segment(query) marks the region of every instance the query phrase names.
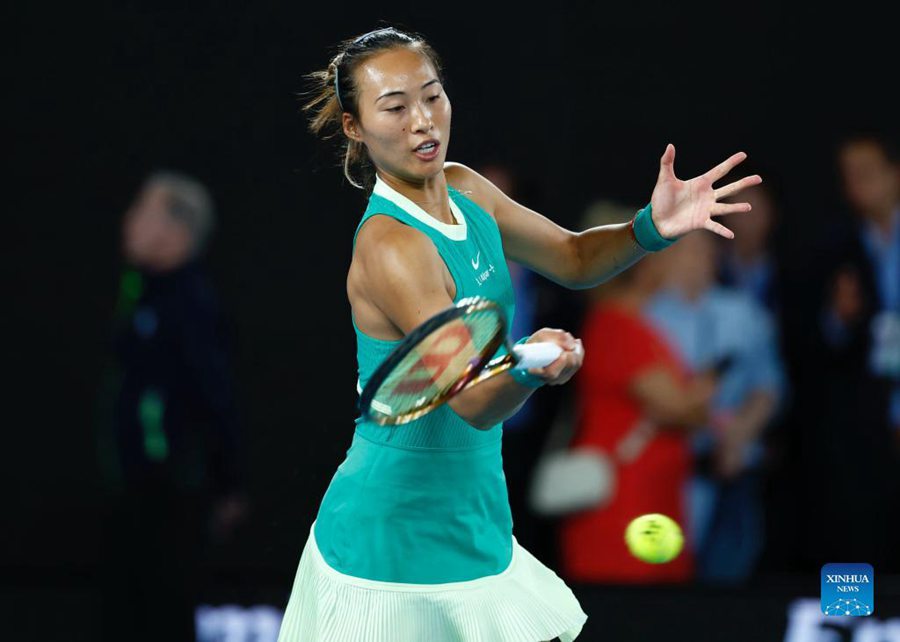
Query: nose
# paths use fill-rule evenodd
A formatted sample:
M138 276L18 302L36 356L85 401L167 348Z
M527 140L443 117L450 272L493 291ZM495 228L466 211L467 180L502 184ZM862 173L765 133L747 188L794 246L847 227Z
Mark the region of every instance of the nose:
M420 102L412 109L412 123L413 131L418 132L429 132L433 127L433 122L430 108L429 108Z

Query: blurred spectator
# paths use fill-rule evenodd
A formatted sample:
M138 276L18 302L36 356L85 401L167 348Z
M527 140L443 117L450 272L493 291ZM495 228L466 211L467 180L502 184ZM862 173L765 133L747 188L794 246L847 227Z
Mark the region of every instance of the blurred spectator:
M736 235L731 241L716 237L718 245L718 280L721 285L738 290L753 298L769 311L785 371L787 381L795 380L794 366L800 355L796 354L794 337L806 335L807 329L803 309L815 298L809 294L809 280L802 272L812 265L795 250L789 253L786 246L787 239L782 212L785 194L777 173L769 168L749 167L742 163L743 174L759 174L765 178L763 183L743 190L739 196L724 199L724 202L749 202L752 206L751 213L727 216L726 224ZM767 427L765 443L767 468L764 475L763 501L765 510L764 548L758 570L782 569L790 563L790 538L785 536L793 527L795 498L790 491L796 483L793 460L796 431L791 430L792 423L800 419L793 413L792 396L789 392L784 398L780 410Z
M856 217L852 231L843 236L837 248L836 267L832 274L830 307L822 318L825 339L834 348L839 350L856 345L865 346L862 352L873 376L893 381L893 394L889 414L893 427L900 432L900 156L889 142L872 136L854 136L843 141L838 150L838 162L844 194ZM861 333L865 338L853 336Z
M750 296L739 291L720 287L715 284L716 239L705 231L688 235L669 250L667 286L652 297L646 309L656 326L668 338L688 367L699 373L726 359L731 363L723 373L713 404L713 414L708 427L692 435L692 447L697 462L690 489L690 527L697 549L697 579L740 582L751 575L762 549L764 534L762 491L763 433L773 419L784 391L785 381L774 325L768 312Z
M612 583L647 583L688 581L693 575L693 543L688 532L684 552L669 564L652 565L638 560L628 552L623 538L629 521L643 513L664 513L683 525L686 519L685 488L691 469L688 433L706 421L709 402L716 388L715 378L707 375L692 378L662 335L649 324L641 310L657 289L666 271L667 253L649 256L607 282L586 292L590 302L579 334L585 343L585 358L581 371L575 376L574 431L566 452L578 456L587 454L607 462L612 472L608 495L593 505L565 516L560 527L561 571L573 581ZM588 210L583 228L628 221L638 209L601 201ZM573 488L560 488L567 493Z
M725 222L736 236L730 240L716 240L721 243L718 267L718 279L722 285L742 291L751 296L760 304L766 307L776 319L779 315L781 306L782 266L774 246L774 236L779 223L778 204L767 172L762 172L765 182L742 191L739 196L722 202L749 202L753 208L748 214L736 214L729 216Z
M820 300L807 319L798 375L797 414L800 498L801 513L795 546L800 559L811 569L830 559L865 559L877 567L900 570L896 532L900 502L898 495L897 455L900 433L900 403L897 383L900 376L898 320L900 316L900 166L896 152L885 140L869 135L852 135L841 141L835 153L841 187L852 213L831 226L819 258L822 269L818 287ZM815 530L812 521L829 524L825 534Z
M163 171L149 176L124 217L122 232L122 249L126 265L115 317L114 347L115 357L111 433L100 437L111 498L103 541L104 639L194 640L194 610L204 552L212 541L226 537L245 512L244 473L224 322L201 260L213 225L213 205L207 190L194 179Z
M556 548L552 528L530 509L526 497L529 478L555 408L562 386L550 388L530 397L517 413L504 422L503 450L504 454L504 468L512 513L516 515L515 532L518 541L536 556L552 565ZM507 263L515 294L515 313L511 326L511 336L517 338L531 333L541 327L575 327L567 319L547 314L548 309L555 314L561 307L557 300L563 290L514 260ZM510 198L528 207L541 211L541 182L524 177L514 170L513 166L496 158L481 166L478 171Z

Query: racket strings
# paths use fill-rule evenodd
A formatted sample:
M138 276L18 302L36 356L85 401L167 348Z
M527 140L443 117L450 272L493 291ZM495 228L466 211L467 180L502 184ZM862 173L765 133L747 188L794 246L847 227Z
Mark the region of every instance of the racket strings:
M479 364L491 355L486 353L495 345L497 336L503 329L503 318L492 308L473 311L445 323L421 339L409 353L399 362L374 395L371 404L372 409L384 415L397 417L431 405L435 400L444 398L466 384L477 372Z

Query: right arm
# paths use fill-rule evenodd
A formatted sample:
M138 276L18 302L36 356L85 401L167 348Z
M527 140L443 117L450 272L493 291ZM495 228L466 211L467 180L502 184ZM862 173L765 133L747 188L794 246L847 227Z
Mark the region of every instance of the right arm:
M444 284L442 274L443 262L432 242L419 231L400 223L391 222L380 226L371 236L357 243L357 256L362 263L367 298L405 335L434 315L455 305ZM446 403L464 420L477 429L488 429L515 414L535 390L517 382L507 371L455 395ZM563 354L547 367L529 370L552 385L565 383L581 365L581 353L572 351L578 342L570 335L560 330L544 329L533 334L530 340L552 341L564 348Z
M633 378L629 385L630 392L638 401L647 417L662 426L667 426L680 430L689 431L709 421L709 407L716 388L715 378L711 375L704 375L693 378L687 385L679 383L667 367L657 366L643 371Z

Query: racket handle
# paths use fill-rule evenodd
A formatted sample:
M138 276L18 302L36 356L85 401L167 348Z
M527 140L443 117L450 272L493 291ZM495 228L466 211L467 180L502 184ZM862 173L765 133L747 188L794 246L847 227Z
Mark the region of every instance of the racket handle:
M540 368L550 364L558 358L562 352L562 348L557 344L550 342L537 342L533 343L522 343L514 346L513 351L518 359L518 363L513 368L525 370L532 368Z

